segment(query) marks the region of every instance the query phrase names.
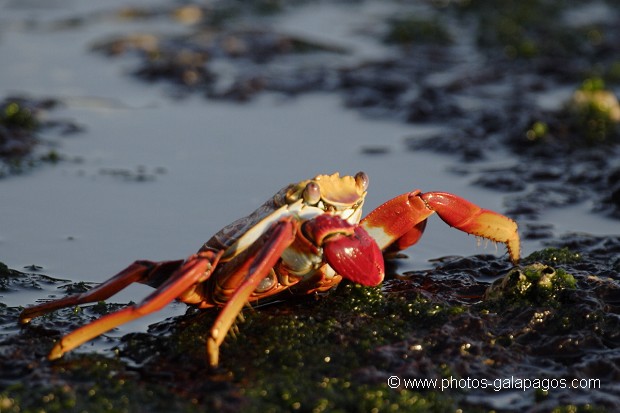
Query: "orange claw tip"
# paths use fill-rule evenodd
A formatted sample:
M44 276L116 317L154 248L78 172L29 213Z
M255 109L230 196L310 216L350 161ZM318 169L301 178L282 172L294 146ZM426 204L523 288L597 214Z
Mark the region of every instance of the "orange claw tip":
M511 219L503 215L487 210L483 209L473 218L471 222L461 230L496 242L500 242L506 245L510 259L514 264L518 263L520 256L520 242L517 223Z
M464 199L452 194L441 192L431 192L420 195L422 199L438 214L441 219L449 225L467 233L506 244L512 262L516 264L519 260L520 254L520 243L517 223L508 217L490 210L484 209Z

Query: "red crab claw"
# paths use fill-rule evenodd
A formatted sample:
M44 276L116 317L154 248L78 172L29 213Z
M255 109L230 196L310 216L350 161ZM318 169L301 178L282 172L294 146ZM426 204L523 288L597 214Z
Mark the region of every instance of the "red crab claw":
M393 198L377 208L361 221L361 225L373 238L379 247L385 251L399 251L415 244L423 234L427 218L434 213L438 214L441 219L449 225L467 233L506 244L511 262L516 264L519 260L520 252L520 243L517 225L512 219L498 213L480 207L462 198L452 194L443 192L433 192L423 193L416 190Z
M303 228L304 234L317 245L323 248L323 254L328 264L341 276L356 283L368 286L378 285L384 279L384 262L382 253L375 241L362 227L350 224L339 216L323 214L304 224Z

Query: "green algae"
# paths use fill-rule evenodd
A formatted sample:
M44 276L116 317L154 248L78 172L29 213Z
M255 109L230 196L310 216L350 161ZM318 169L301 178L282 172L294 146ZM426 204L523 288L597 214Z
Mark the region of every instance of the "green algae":
M547 136L549 132L549 128L548 124L543 121L536 120L531 126L525 133L526 138L530 141L539 141L543 139Z
M535 263L520 268L516 268L512 270L504 277L493 284L485 293L485 299L491 301L501 301L502 307L506 302L511 303L522 300L536 304L543 304L550 305L556 303L560 294L567 289L574 289L576 286L576 281L574 277L562 269L553 267L539 263Z
M22 101L17 99L8 99L0 104L0 125L10 128L30 130L36 129L40 123L32 107L22 103Z
M523 259L523 263L533 263L538 261L552 265L574 263L581 261L583 259L581 254L573 251L566 247L560 248L554 248L550 247L534 252L527 257Z
M86 412L96 413L101 412L188 412L195 411L195 405L191 402L169 393L163 386L145 385L119 361L92 354L76 357L56 363L50 369L49 366L38 366L54 378L52 382L24 383L16 383L9 386L0 393L0 411L4 413L47 412L45 413Z
M500 2L485 0L472 0L463 2L455 3L457 11L478 21L476 39L479 47L490 54L499 49L503 51L505 57L511 59L531 59L541 57L563 57L576 56L580 53L584 53L595 40L592 32L595 28L587 27L570 27L563 22L562 14L565 9L563 2L558 2L546 0L530 0L522 1L512 0Z
M570 116L571 123L576 132L582 136L584 141L590 144L602 143L617 140L620 136L620 105L614 93L606 88L602 78L587 78L578 89L574 92L565 109Z
M451 398L440 394L425 394L405 389L390 389L385 381L359 382L356 373L368 368L368 361L377 347L404 339L407 331L413 328L428 328L439 325L450 315L449 308L413 293L387 293L381 289L347 284L334 293L317 299L307 299L297 303L284 303L257 310L248 309L221 347L221 368L230 372L223 374L239 386L241 398L248 401L248 411L373 411L389 411L401 408L422 412L443 411L454 404ZM165 338L166 359L198 367L202 371L191 374L207 374L204 343L213 320L213 314L203 313L191 314L172 327L172 334ZM155 368L149 364L149 355L161 352L162 339L154 340L146 335L134 334L121 346L120 353L145 362L148 369Z
M449 33L437 18L431 19L425 19L415 16L408 16L394 18L388 21L389 29L383 40L388 43L405 44L434 44L445 45L450 44L452 40Z
M586 404L587 405L582 405L568 404L570 405L562 406L552 409L550 413L605 413L611 410L604 409L599 407Z
M292 388L284 386L277 382L267 382L264 387L251 389L243 393L254 401L247 411L256 412L298 411L307 412L389 412L393 411L426 412L443 412L455 410L453 400L439 393L424 393L408 390L391 389L386 385L355 384L350 381L332 377L326 377L319 381L308 383L297 380Z
M379 287L364 287L347 283L336 293L323 298L316 302L306 302L296 306L292 315L290 309L284 314L275 309L268 313L260 314L260 323L254 318L258 313L252 313L247 316L245 322L239 324L239 338L224 346L223 355L232 350L245 354L252 353L255 361L262 359L261 363L268 365L274 360L292 366L322 364L340 359L346 370L360 366L364 358L359 356L385 343L404 338L405 331L416 326L428 326L443 322L447 316L447 308L416 294L386 293ZM247 340L261 333L266 339L261 347L245 348L232 348L243 342L243 336ZM233 357L242 355L237 353Z
M56 149L49 149L44 152L37 150L42 146L39 137L41 131L54 127L63 129L62 134L68 134L81 130L79 126L71 122L62 120L45 120L43 116L44 112L57 106L59 102L53 99L32 99L21 97L7 97L0 101L0 178L25 172L44 163L55 164L62 160L63 156Z
M348 284L340 291L316 302L295 307L295 314L284 314L275 310L269 314L251 313L240 326L238 336L224 345L222 349L223 360L247 358L247 364L233 368L235 377L243 377L244 389L243 394L253 400L252 405L255 411L277 411L279 406L301 411L393 411L404 408L413 411L442 411L453 406L452 398L439 394L426 394L404 389L397 390L389 388L386 383L368 383L359 381L358 375L365 372L376 348L406 338L406 332L414 328L424 329L439 325L448 317L447 308L417 295L384 292L379 288L362 287ZM260 343L256 342L256 334L261 334Z

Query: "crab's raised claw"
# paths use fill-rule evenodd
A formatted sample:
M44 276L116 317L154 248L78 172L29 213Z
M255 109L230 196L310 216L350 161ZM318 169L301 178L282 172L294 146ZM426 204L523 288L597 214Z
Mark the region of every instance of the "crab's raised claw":
M353 234L346 236L341 234L337 234L327 239L324 245L324 255L327 261L334 270L345 278L362 285L369 286L375 286L382 282L384 275L384 261L382 253L376 243L362 227L356 226Z
M323 214L304 224L304 233L319 246L323 247L323 254L328 264L339 274L344 278L363 285L370 286L378 285L384 279L384 260L380 249L373 238L360 226L351 224L338 216Z
M440 192L421 193L418 189L398 196L386 202L377 208L361 221L361 225L377 243L380 249L384 251L402 250L416 243L422 235L425 227L427 218L435 212L448 224L464 232L506 244L512 263L518 263L520 253L520 244L516 223L507 217L492 211L484 209L464 199L450 193Z
M213 367L217 366L219 359L219 347L242 309L247 304L250 296L267 276L280 258L283 252L294 240L297 227L296 222L290 217L284 217L277 222L244 252L235 258L237 262L229 262L227 266L234 267L228 277L239 281L236 288L218 315L214 323L206 343L209 360L209 364Z
M160 285L158 289L147 297L140 304L129 306L104 316L74 331L60 339L51 350L48 358L52 360L62 357L64 353L73 349L87 341L108 331L120 325L159 310L181 295L188 289L209 277L216 265L222 253L220 252L205 251L191 256L164 282Z
M421 199L433 210L439 215L441 219L449 225L467 233L489 239L496 242L504 243L507 247L511 261L516 264L520 257L520 244L517 225L515 221L503 215L483 208L453 194L442 192L429 192L420 195Z

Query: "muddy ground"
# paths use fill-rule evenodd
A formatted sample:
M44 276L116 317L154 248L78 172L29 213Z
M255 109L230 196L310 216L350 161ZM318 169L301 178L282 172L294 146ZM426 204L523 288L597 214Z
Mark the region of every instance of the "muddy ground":
M245 311L237 333L224 342L219 369L207 368L203 343L215 312L189 309L184 316L154 324L147 332L98 339L117 347L114 358L88 352L73 354L50 364L44 356L59 336L119 306L105 303L60 311L21 328L16 324L20 308L0 305L0 412L75 411L194 411L215 408L221 411L369 411L613 411L619 407L620 351L620 237L571 234L558 237L550 226L537 220L542 212L589 200L593 213L620 219L619 105L616 97L620 80L620 26L616 0L574 6L546 0L495 2L480 1L424 3L424 11L398 14L368 29L368 36L393 46L391 58L346 66L329 64L329 56L347 54L341 47L280 33L259 24L248 28L247 17L283 13L302 2L215 2L208 8L198 4L153 8L127 8L118 14L131 19L179 19L191 22L187 34L163 37L157 33L101 39L92 49L113 59L132 59L135 79L165 84L174 98L197 95L243 103L266 91L292 95L318 91L340 94L346 105L368 115L404 122L446 124L451 130L424 140L409 138L402 145L412 151L432 150L454 155L455 173L472 175L478 184L507 197L507 214L519 221L524 239L539 239L548 247L525 258L515 269L505 260L486 255L446 258L427 270L399 274L393 264L387 281L379 289L342 285L332 294ZM54 108L50 102L31 102L6 98L0 118L0 154L3 175L25 172L21 165L36 166L42 158L31 155L38 144L36 130L48 127L29 115ZM0 267L1 296L40 288L52 295L91 287L37 275L36 268L21 272ZM514 163L492 168L480 166L489 155L499 151ZM449 389L407 388L413 379L435 379ZM566 97L558 104L541 104L560 90ZM56 24L86 24L90 16ZM382 153L382 142L367 150L369 154ZM48 159L63 160L55 151Z

